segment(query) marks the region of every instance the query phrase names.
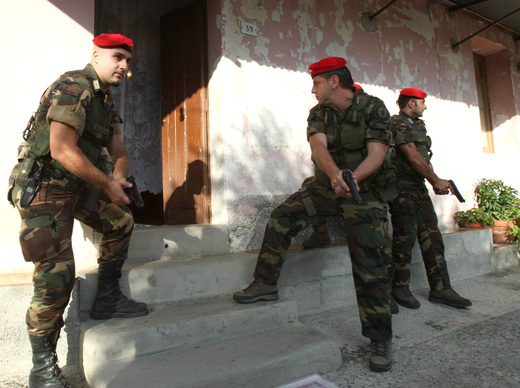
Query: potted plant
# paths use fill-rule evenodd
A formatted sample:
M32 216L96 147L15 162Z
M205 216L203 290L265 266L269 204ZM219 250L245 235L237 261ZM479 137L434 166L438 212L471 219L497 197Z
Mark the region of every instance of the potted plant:
M476 184L475 191L475 196L478 207L483 209L488 212L494 218L493 231L493 242L500 243L512 242L507 230L516 225L515 221L520 219L520 200L518 197L518 191L514 188L504 184L503 180L489 179L483 178Z
M483 226L489 226L493 225L494 221L492 216L483 208L474 207L474 208L464 211L457 211L454 216L455 220L459 227L465 228L472 227L479 228Z

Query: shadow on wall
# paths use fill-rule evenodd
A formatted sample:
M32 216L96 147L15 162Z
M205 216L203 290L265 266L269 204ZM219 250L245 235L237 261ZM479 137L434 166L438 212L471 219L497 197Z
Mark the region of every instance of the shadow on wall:
M182 185L176 188L168 200L165 209L165 219L169 219L171 224L198 224L196 208L200 198L198 198L205 186L205 182L199 178L201 176L208 177L208 165L201 160L197 160L189 163L185 180Z
M94 26L91 22L91 16L94 12L96 0L90 0L76 1L72 2L69 0L47 0L52 4L66 14L75 21L88 31L94 35Z

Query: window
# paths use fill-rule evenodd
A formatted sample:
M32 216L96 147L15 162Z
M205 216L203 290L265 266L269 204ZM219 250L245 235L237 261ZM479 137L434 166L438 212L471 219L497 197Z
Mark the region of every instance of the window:
M475 75L479 109L480 113L481 131L482 146L484 152L492 153L494 152L492 127L491 122L491 115L488 95L485 59L482 55L474 54Z

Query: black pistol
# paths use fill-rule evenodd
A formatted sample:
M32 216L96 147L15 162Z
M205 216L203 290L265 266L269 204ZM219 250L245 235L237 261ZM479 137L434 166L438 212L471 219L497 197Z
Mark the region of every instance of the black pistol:
M46 163L45 161L40 161L40 163L34 163L31 171L28 176L25 184L21 192L20 205L23 208L27 207L32 201L41 188L41 180L42 176Z
M452 194L456 196L456 198L460 201L458 202L464 203L465 201L465 200L462 196L458 189L453 180L449 180L449 182L453 190Z
M357 204L361 204L362 200L353 178L352 173L349 169L347 169L342 171L342 175L343 179L348 186L350 190L350 192L355 200Z
M144 207L144 202L141 196L134 178L133 176L126 178L126 180L133 185L131 188L125 188L124 191L131 201L133 201L138 209L140 209Z

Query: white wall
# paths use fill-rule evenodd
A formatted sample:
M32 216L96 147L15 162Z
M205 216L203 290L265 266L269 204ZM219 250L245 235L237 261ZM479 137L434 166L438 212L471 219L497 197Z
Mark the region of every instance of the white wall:
M65 10L65 12L53 5L51 1L39 0L24 0L20 1L0 0L0 46L2 50L1 68L3 93L0 94L0 116L2 120L0 127L3 145L0 155L0 231L0 273L30 271L34 265L24 262L19 245L18 234L20 222L18 211L10 206L6 199L6 193L9 173L16 162L17 147L22 141L21 135L31 114L37 109L40 97L46 88L60 75L68 70L83 68L89 62L92 46L94 19L94 0L53 1ZM82 228L77 225L74 239L77 253L84 244L90 250L90 242L84 238ZM81 262L81 253L78 258Z

